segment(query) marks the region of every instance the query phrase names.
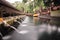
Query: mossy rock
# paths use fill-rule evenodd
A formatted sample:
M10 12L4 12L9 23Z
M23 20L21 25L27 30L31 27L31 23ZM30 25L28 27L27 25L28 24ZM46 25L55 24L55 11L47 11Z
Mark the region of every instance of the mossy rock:
M11 25L12 23L13 25L13 20L6 22Z

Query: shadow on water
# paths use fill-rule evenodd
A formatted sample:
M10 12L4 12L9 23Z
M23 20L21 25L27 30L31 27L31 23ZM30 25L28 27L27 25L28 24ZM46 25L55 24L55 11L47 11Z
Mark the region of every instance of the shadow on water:
M35 17L34 16L33 21L35 25L41 25L39 26L40 28L39 29L38 40L60 40L60 22L57 18L56 20L54 19L46 19ZM45 27L46 30L45 30L44 31L40 29L45 29L43 27ZM43 31L42 33L40 32Z

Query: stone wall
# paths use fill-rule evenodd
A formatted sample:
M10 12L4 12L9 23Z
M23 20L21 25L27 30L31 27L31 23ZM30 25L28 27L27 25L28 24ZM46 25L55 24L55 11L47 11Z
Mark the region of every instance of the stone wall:
M9 15L13 15L13 14L20 14L20 12L11 8L5 6L0 4L0 14L2 14L3 17L3 14L6 14L6 15L9 14ZM6 13L8 13L6 14Z

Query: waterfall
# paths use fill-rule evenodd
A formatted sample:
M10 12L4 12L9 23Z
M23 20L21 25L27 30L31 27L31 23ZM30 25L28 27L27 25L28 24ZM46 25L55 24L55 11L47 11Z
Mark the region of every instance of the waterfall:
M9 25L6 21L3 21L6 26L8 26L13 29L17 32L20 33L20 31L18 29L13 26ZM21 22L14 20L19 23Z

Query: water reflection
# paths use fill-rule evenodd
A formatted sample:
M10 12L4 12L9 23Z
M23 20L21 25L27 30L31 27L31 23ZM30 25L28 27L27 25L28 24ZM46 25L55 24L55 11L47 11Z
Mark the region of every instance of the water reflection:
M60 40L60 21L57 19L47 19L35 17L33 17L33 21L35 25L40 25L39 28L39 36L38 40Z
M52 26L52 25L56 25L54 26L59 27L60 25L60 20L56 19L57 20L53 19L47 19L35 17L33 17L33 20L34 24L40 24L38 25L43 24L48 24Z
M40 18L36 17L33 17L33 23L36 25L40 25L41 21L40 23Z
M18 27L18 30L20 30L20 32L18 33L17 32L13 32L11 39L8 40L60 40L60 26L59 23L60 23L60 21L59 20L55 20L55 19L43 19L43 18L34 17L32 18L32 17L28 17L28 16L25 18L25 20L22 22L22 24ZM20 34L19 34L20 33Z
M42 27L47 26L45 27L48 31L48 32L57 30L58 31L60 26L60 22L57 18L57 20L53 19L47 19L35 17L33 17L33 21L35 25L39 25ZM41 26L41 25L42 25L43 26Z

